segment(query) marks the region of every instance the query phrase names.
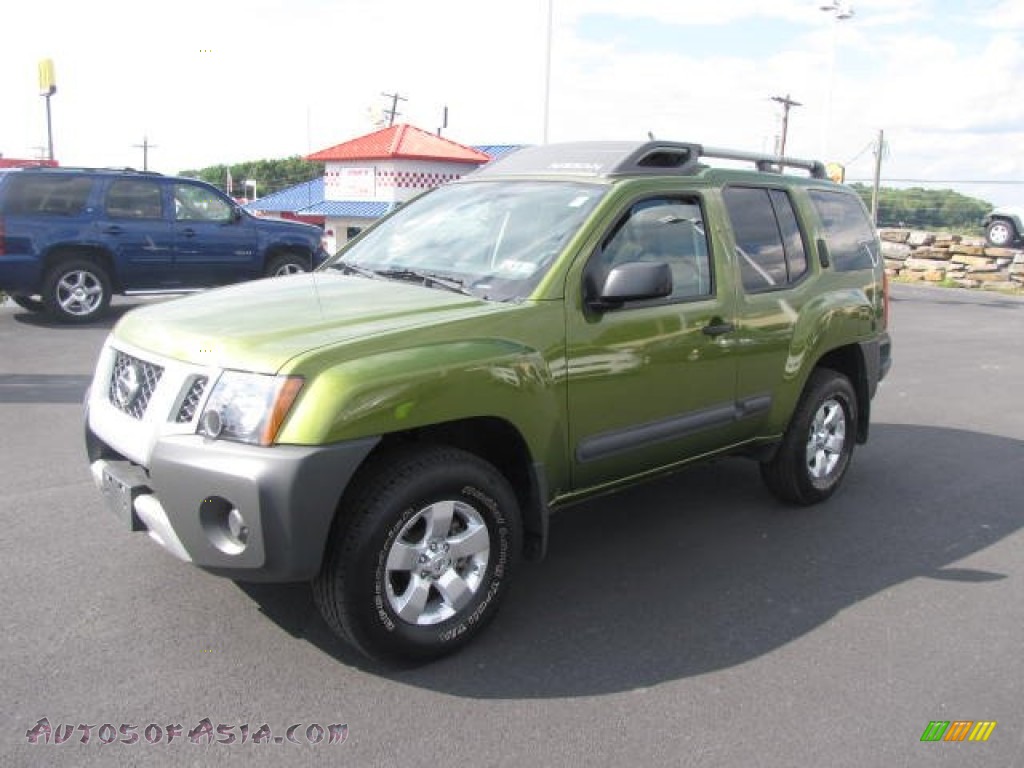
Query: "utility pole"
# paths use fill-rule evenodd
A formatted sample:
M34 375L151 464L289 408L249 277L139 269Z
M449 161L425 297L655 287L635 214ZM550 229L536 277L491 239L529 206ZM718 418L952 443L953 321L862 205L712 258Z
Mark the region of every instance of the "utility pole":
M780 158L785 156L785 152L788 130L788 120L790 109L795 106L803 106L802 104L791 99L789 93L784 97L774 96L770 99L783 105L783 115L781 127L781 133L779 141L777 154Z
M878 220L878 204L880 184L881 167L884 148L884 130L880 129L878 135L878 141L875 150L875 164L873 184L871 208L872 220L875 226L877 226Z
M392 100L390 110L384 110L384 114L388 116L388 127L393 126L396 117L402 114L397 111L398 101L407 101L407 99L396 92L395 94L382 93L381 95Z
M144 136L144 140L142 144L133 145L134 147L143 149L143 170L148 172L148 152L150 148L156 148L156 145L150 144L148 141L148 137Z
M442 120L442 124L437 130L437 136L442 137L442 131L448 127L448 107L446 104L443 108Z

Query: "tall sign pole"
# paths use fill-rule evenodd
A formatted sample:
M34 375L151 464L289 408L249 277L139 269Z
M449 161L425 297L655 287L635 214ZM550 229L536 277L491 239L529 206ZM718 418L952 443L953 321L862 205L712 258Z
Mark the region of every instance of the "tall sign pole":
M53 59L44 59L39 61L38 68L40 94L46 99L46 112L48 143L48 159L52 162L54 158L51 110L50 99L57 89Z

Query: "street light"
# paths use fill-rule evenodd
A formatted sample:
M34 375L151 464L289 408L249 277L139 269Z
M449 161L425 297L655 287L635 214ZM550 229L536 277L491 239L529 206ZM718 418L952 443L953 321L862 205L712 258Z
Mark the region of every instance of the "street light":
M852 18L855 12L851 6L841 0L833 0L829 3L820 5L819 10L832 16L832 27L826 98L826 110L822 125L820 148L820 154L823 160L828 153L828 144L831 126L835 70L839 23Z

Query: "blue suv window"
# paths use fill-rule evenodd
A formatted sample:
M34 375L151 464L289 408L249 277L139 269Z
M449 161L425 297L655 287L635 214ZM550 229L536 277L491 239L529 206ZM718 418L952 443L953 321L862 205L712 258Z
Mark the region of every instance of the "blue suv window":
M142 219L161 218L163 214L162 198L160 185L156 182L140 180L119 180L113 182L108 189L105 201L105 207L108 215L113 218L138 218Z
M232 206L209 189L197 185L187 184L176 184L174 187L175 217L177 221L228 221L232 216Z
M16 175L9 182L4 208L8 215L24 215L47 214L72 216L80 214L85 207L92 185L90 178L31 175Z

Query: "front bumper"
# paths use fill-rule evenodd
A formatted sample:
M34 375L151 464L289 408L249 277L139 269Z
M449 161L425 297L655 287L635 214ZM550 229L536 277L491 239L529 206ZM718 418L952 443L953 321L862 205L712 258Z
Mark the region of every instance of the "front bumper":
M359 465L379 440L375 437L321 447L289 446L259 447L204 438L198 435L173 435L160 438L154 445L148 470L116 455L87 426L87 438L94 480L112 509L131 530L144 530L174 556L217 574L244 581L299 581L311 579L319 570L330 527L343 492ZM227 529L229 511L237 510L236 522L246 527L242 544Z

